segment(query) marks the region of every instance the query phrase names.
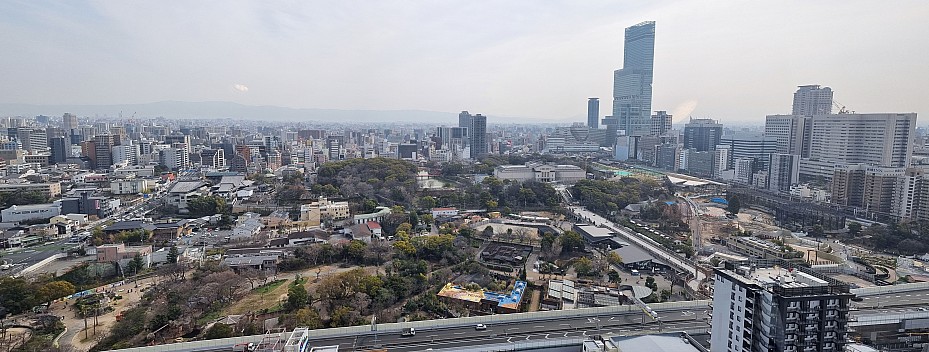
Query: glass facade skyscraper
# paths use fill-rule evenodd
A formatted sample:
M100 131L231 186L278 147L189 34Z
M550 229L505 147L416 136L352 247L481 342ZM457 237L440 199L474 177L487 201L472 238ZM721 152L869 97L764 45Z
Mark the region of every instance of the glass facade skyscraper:
M650 120L651 112L655 32L655 21L646 21L625 29L624 60L622 69L614 71L613 108L613 116L616 120L618 130L624 130L626 135L633 136L639 136L648 135L651 131L651 124Z

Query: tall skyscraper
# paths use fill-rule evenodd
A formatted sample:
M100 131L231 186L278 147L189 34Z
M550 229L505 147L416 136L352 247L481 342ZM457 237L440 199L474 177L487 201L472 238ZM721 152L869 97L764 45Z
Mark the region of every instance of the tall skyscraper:
M714 150L719 143L722 135L722 125L711 119L692 119L685 125L684 132L684 149L691 149L697 151L709 151Z
M788 262L777 260L758 260L749 262L726 263L725 267L714 269L713 313L711 341L711 352L791 351L842 351L846 341L849 302L854 295L849 292L849 285L800 266L795 267Z
M822 88L818 85L807 85L803 86L799 86L797 91L794 94L792 110L792 115L801 116L828 115L832 113L833 101L833 91L828 87Z
M590 128L597 129L599 126L598 121L599 123L599 98L588 98L587 122L587 126Z
M471 144L471 158L477 160L481 160L487 156L488 151L486 127L487 119L485 115L478 114L471 117L472 123L471 131L469 131Z
M472 117L468 111L462 111L459 115L458 126L460 127L467 128L468 130L466 135L470 137L470 130L472 127Z
M625 134L631 136L641 136L650 133L650 121L652 93L654 51L655 35L655 22L649 20L625 29L624 55L623 68L618 70L614 71L613 104L612 115L617 121L619 130L625 130Z

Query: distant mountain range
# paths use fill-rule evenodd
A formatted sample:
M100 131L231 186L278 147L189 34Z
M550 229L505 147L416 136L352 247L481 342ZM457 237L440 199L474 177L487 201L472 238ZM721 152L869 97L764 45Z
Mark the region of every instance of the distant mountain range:
M356 122L400 122L442 124L457 124L457 113L416 110L349 110L302 108L293 108L274 106L252 106L229 102L193 102L165 101L152 103L136 104L91 105L43 105L21 104L0 104L0 116L33 116L37 115L60 116L67 112L80 116L101 116L118 117L121 112L126 119L134 114L138 117L162 117L174 119L215 118L231 118L249 120L289 121L293 122L308 121L335 122L349 123ZM489 123L502 123L541 122L556 123L559 121L543 121L527 118L495 118L491 116Z

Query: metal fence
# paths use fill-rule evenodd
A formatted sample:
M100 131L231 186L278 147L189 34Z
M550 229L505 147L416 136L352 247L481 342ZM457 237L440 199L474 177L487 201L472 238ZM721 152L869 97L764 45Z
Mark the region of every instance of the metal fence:
M624 305L616 306L519 313L446 319L429 320L409 322L377 324L376 328L378 332L397 332L411 327L421 331L443 329L480 324L502 324L543 320L551 320L639 312L641 308L634 306ZM159 345L118 350L128 352L150 352L163 351L180 352L205 351L226 349L238 344L260 342L265 335L253 335L240 337ZM310 330L305 334L311 339L370 334L374 333L372 325L362 325L349 327ZM693 308L708 308L712 301L708 300L690 301L657 303L648 305L655 311ZM282 339L286 339L290 333L285 333Z

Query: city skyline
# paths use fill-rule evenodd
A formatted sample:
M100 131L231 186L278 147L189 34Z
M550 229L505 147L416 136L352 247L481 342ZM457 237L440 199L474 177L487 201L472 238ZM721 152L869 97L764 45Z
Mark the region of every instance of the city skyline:
M156 4L87 3L45 4L10 2L0 4L0 29L9 34L1 42L14 49L0 61L9 71L0 91L8 103L47 104L121 104L166 101L227 101L250 105L269 105L298 108L380 110L422 110L452 113L465 109L483 111L489 116L512 116L548 122L585 121L585 97L611 97L612 71L622 66L623 29L645 20L656 20L661 33L657 40L652 110L668 110L679 124L689 117L716 119L725 124L762 124L766 115L790 112L790 94L800 85L819 84L836 89L835 100L858 112L924 112L928 107L918 91L893 88L916 85L929 78L929 72L918 60L929 52L929 44L917 39L928 32L920 22L929 12L929 5L918 3L886 5L842 2L773 4L704 4L669 2L651 6L605 3L535 5L529 14L519 2L500 6L466 4L405 6L394 3L380 3L363 7L337 4L327 7L304 5L262 7L248 2L224 4L222 16L210 3L178 8ZM868 25L847 29L846 23L866 16ZM479 27L459 25L480 18ZM198 21L168 21L181 15ZM805 40L814 30L820 40Z

